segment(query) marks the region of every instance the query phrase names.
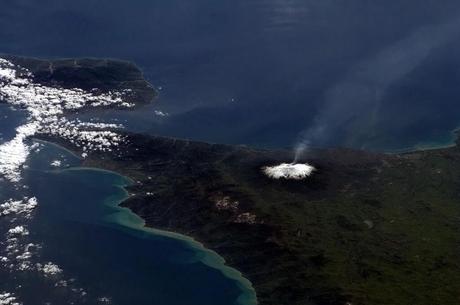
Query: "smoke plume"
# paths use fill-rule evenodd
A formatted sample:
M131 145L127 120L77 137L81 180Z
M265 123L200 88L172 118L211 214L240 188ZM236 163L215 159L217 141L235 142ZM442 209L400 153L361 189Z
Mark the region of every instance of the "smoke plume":
M373 120L377 118L382 98L389 87L418 67L431 53L435 49L457 37L460 32L460 18L454 20L443 24L427 26L420 28L398 42L385 48L373 56L360 62L349 71L342 80L331 87L325 92L323 106L310 127L302 132L295 147L295 161L299 159L310 145L323 146L333 137L344 136L345 127L351 123L361 129L371 125Z

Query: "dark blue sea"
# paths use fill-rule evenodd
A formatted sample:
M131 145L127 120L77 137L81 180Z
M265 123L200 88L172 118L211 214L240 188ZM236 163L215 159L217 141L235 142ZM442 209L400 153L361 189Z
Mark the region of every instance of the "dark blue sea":
M128 196L123 187L132 183L129 179L111 172L81 167L81 158L60 147L48 142L34 141L33 148L23 171L21 181L16 183L0 179L0 304L118 304L122 305L143 304L177 305L254 304L255 296L250 283L237 271L226 266L222 258L188 237L144 228L142 220L128 210L117 205ZM24 120L22 112L14 111L6 105L0 105L2 143L14 137L14 128ZM35 198L38 204L29 214L17 212L4 215L4 204L12 200L26 202L26 198ZM27 234L12 234L11 229L20 227L26 228ZM58 272L50 274L42 267L47 265L59 268ZM15 300L7 302L6 294L10 294ZM59 166L52 165L54 161L61 161Z
M460 2L452 0L392 1L334 0L168 0L78 0L2 0L0 6L0 53L53 58L70 57L108 57L134 61L160 94L153 104L137 111L100 113L101 119L122 121L129 130L158 135L233 144L245 144L264 147L294 147L299 141L315 146L344 146L382 151L394 151L451 144L460 121L460 38ZM25 304L91 304L208 305L253 304L251 287L236 271L226 268L220 258L187 238L143 229L142 221L116 205L127 195L122 188L129 180L114 173L79 168L80 160L68 152L49 143L37 143L19 186L0 180L0 204L12 199L36 198L38 204L30 216L17 219L0 216L1 249L17 250L17 255L30 254L27 260L42 274L16 270L18 266L0 268L0 298L15 297L17 302ZM16 127L24 121L26 115L0 104L0 144L14 137ZM28 226L28 234L17 240L11 240L11 224ZM57 160L61 162L59 169L50 165ZM56 274L51 276L42 275L54 270Z
M159 98L151 109L128 115L132 128L152 133L217 142L276 147L290 147L296 143L302 133L318 125L326 125L330 130L311 145L338 145L381 150L398 149L449 141L460 120L459 97L460 46L459 30L460 5L457 1L415 0L375 2L360 0L341 1L337 0L188 0L98 0L42 0L2 0L0 14L0 52L45 57L111 57L132 60L142 68L146 76L160 91ZM155 115L154 109L170 115L166 117Z

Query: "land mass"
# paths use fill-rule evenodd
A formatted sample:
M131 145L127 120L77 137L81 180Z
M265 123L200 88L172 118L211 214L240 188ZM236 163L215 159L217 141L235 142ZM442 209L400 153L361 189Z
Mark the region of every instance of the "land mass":
M194 237L224 257L229 265L238 269L252 282L261 305L334 304L457 304L460 300L460 266L458 258L460 247L460 207L458 203L460 180L460 152L457 147L395 155L388 155L341 149L321 150L312 151L307 161L317 167L315 174L304 180L272 180L261 171L262 166L276 164L293 158L291 151L273 151L203 143L133 134L127 134L127 144L120 154L94 153L84 161L84 165L112 170L132 178L136 183L128 188L132 196L121 204L145 219L147 226L177 232Z
M292 151L253 149L249 147L212 144L124 132L124 145L115 151L88 151L82 165L112 170L131 178L135 183L127 188L131 196L121 204L145 219L147 226L192 236L224 257L229 265L238 269L253 283L260 305L343 305L347 304L362 305L443 305L460 303L460 207L459 201L460 177L460 150L456 147L389 155L346 149L312 149L304 161L316 166L315 174L304 180L269 179L262 171L262 167L292 160ZM123 69L114 71L115 76L100 72L98 67L107 65L94 61L89 74L71 60L63 64L63 74L47 73L46 81L60 86L91 87L93 83L110 90L112 85L107 79L116 78L115 82L140 93L133 102L145 104L155 95L150 86L136 87L142 80L123 82ZM79 153L80 148L61 138L38 135L43 139L49 140ZM49 62L34 71L38 76L50 70ZM33 67L33 61L21 65Z
M147 104L155 97L156 92L149 82L144 79L142 71L132 62L120 60L88 58L68 59L43 59L0 54L0 58L3 58L16 65L27 69L32 75L32 82L42 85L57 88L70 89L77 88L97 94L104 94L110 92L122 91L127 89L132 91L132 94L124 96L126 102L139 106Z

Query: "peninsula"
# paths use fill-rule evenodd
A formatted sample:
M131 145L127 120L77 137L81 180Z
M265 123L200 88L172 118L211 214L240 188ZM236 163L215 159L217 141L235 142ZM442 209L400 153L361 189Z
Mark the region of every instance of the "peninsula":
M135 183L127 188L131 196L121 204L145 219L147 226L191 236L226 259L227 264L241 271L253 283L260 305L409 305L458 304L460 300L460 194L460 150L456 147L412 152L401 154L383 154L346 149L313 149L303 161L315 166L315 171L303 180L272 179L263 172L262 167L291 161L292 151L253 149L249 147L212 144L117 131L121 141L112 149L89 149L73 138L38 129L33 136L51 141L84 156L83 165L115 171L132 179ZM70 60L48 61L7 57L12 62L31 71L35 76L36 82L56 88L79 88L103 94L122 89L131 91L129 101L137 106L148 103L155 95L154 90L142 78L140 71L133 64L103 60Z

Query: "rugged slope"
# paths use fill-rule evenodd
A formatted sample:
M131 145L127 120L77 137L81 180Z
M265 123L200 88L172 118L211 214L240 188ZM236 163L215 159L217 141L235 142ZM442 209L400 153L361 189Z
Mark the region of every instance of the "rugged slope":
M261 166L288 160L292 157L290 152L254 150L246 147L234 147L128 134L128 143L120 155L94 154L85 161L86 165L111 169L131 177L138 182L129 188L133 196L123 204L144 218L148 226L179 232L193 236L226 258L228 264L242 271L253 283L261 305L306 304L457 304L460 300L460 264L458 257L460 246L460 208L459 202L460 170L460 153L457 147L398 155L382 155L350 150L336 150L312 151L308 161L317 166L317 172L309 179L298 181L268 179L261 171Z
M145 219L148 226L179 232L195 237L227 259L228 264L242 271L253 283L261 305L337 304L388 305L443 305L460 303L460 207L459 200L460 178L460 152L457 147L397 155L387 155L348 150L317 150L309 152L308 161L318 169L310 179L298 181L268 179L261 171L262 166L293 160L290 151L255 150L250 148L210 144L119 132L123 140L114 150L85 150L84 165L113 170L135 179L136 183L128 188L132 195L124 204ZM35 82L51 88L80 88L96 95L116 90L132 89L131 102L138 105L149 102L155 93L136 67L126 62L86 59L53 61L8 57L11 61L32 71ZM84 150L67 139L37 132L35 136L55 142L80 153Z

